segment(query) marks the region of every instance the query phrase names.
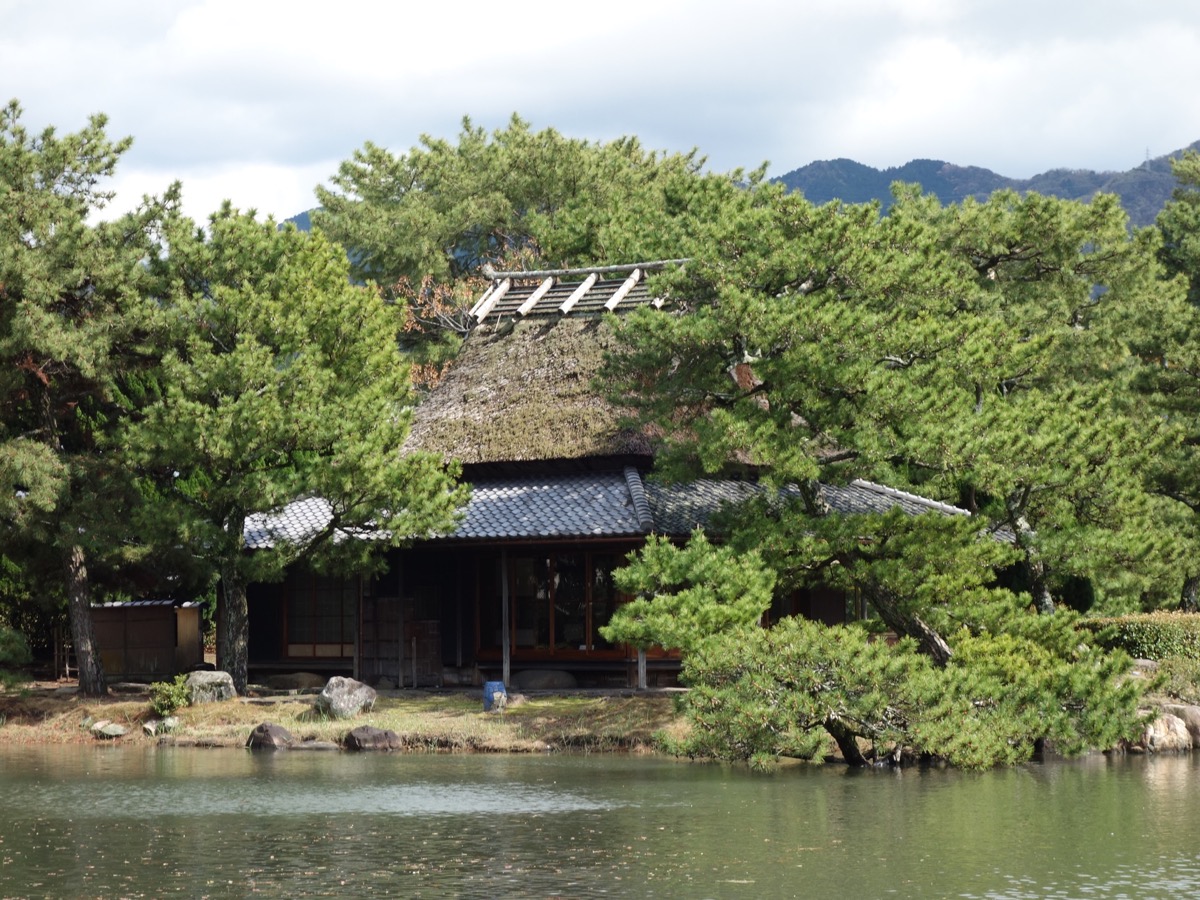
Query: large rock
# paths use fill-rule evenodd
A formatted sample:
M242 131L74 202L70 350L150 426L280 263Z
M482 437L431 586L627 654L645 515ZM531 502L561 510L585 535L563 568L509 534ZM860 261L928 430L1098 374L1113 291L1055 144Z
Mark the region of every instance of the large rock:
M317 698L316 707L319 712L334 718L342 719L351 718L373 708L378 694L373 688L354 679L336 676L329 680Z
M1182 720L1191 738L1191 748L1200 750L1200 706L1176 704L1163 705L1163 711Z
M1148 751L1157 753L1186 751L1192 748L1192 738L1183 719L1169 713L1163 713L1148 724L1143 734L1142 742Z
M517 673L512 680L512 686L526 691L537 690L570 690L577 687L577 680L571 673L560 670L527 670Z
M179 727L180 721L176 716L168 716L162 719L150 719L144 722L142 727L145 734L151 738L160 734L169 733L175 730Z
M102 719L94 723L91 727L91 731L94 736L101 739L110 740L118 739L128 734L129 729L117 723L107 720Z
M188 675L185 684L189 690L190 704L195 705L212 702L217 702L236 698L237 694L230 674L222 671L196 671Z
M253 730L247 740L246 746L250 749L275 750L288 749L294 742L293 735L284 727L274 723L263 722Z
M384 730L369 726L359 726L350 731L345 737L343 743L346 750L353 751L390 751L403 749L405 745L401 737L391 730Z

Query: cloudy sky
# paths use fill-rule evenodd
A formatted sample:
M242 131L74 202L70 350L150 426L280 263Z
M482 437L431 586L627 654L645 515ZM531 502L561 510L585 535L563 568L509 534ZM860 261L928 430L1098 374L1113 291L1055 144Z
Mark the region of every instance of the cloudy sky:
M315 205L312 189L367 140L403 153L425 134L453 139L464 115L491 130L517 112L534 126L599 141L635 133L649 149L700 150L717 171L769 162L774 176L819 159L848 157L880 168L915 158L936 158L1023 178L1056 167L1122 170L1200 140L1200 4L1192 0L748 0L606 0L602 3L357 0L317 3L295 0L0 0L0 103L13 96L24 106L26 126L77 130L95 111L108 114L111 134L136 139L113 185L123 208L179 179L189 214L202 219L224 200L282 219Z

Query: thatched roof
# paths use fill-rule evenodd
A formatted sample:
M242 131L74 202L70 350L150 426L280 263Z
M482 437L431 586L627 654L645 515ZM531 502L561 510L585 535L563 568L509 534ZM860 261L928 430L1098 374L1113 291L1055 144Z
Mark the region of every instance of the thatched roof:
M612 330L601 317L572 315L479 325L468 335L457 357L429 397L417 408L406 448L438 452L467 464L582 459L592 457L648 455L651 447L646 437L619 427L620 412L604 399L595 382L606 352L616 347Z
M664 260L620 266L533 272L488 272L493 282L470 313L476 323L457 356L430 396L417 409L405 449L437 452L468 465L563 461L651 455L650 441L642 434L620 427L620 412L604 398L603 387L597 383L606 353L616 349L616 340L603 315L663 303L647 289L646 275L687 260Z

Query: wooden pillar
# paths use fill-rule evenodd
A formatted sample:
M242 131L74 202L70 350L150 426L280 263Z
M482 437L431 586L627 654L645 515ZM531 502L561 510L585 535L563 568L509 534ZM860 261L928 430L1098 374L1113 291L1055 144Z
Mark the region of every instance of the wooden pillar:
M404 685L404 570L402 558L397 564L397 656L397 688L402 689Z
M216 669L220 671L226 671L225 666L226 662L223 651L225 647L224 633L225 629L225 609L224 584L220 583L217 589L217 596L215 614L215 636L216 654L215 661ZM285 599L285 609L287 604Z
M502 680L506 688L510 685L511 665L511 633L509 583L508 558L506 549L501 550L501 564L502 636Z
M455 581L455 600L456 604L455 615L456 650L456 668L461 672L463 665L463 633L464 629L463 614L463 567L460 559L455 558L455 570L456 574Z
M363 576L356 576L356 589L357 597L354 642L353 671L352 678L361 681L361 666L362 644L361 636L363 628L364 614L365 592L363 587L364 581Z

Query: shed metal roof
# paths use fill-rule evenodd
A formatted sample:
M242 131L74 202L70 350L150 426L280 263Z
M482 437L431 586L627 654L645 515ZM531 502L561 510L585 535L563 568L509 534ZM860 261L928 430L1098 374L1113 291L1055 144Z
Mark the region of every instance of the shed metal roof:
M96 609L131 608L155 608L170 607L183 609L198 608L201 604L196 601L181 601L165 598L141 599L123 601L113 601L91 604L91 608Z

